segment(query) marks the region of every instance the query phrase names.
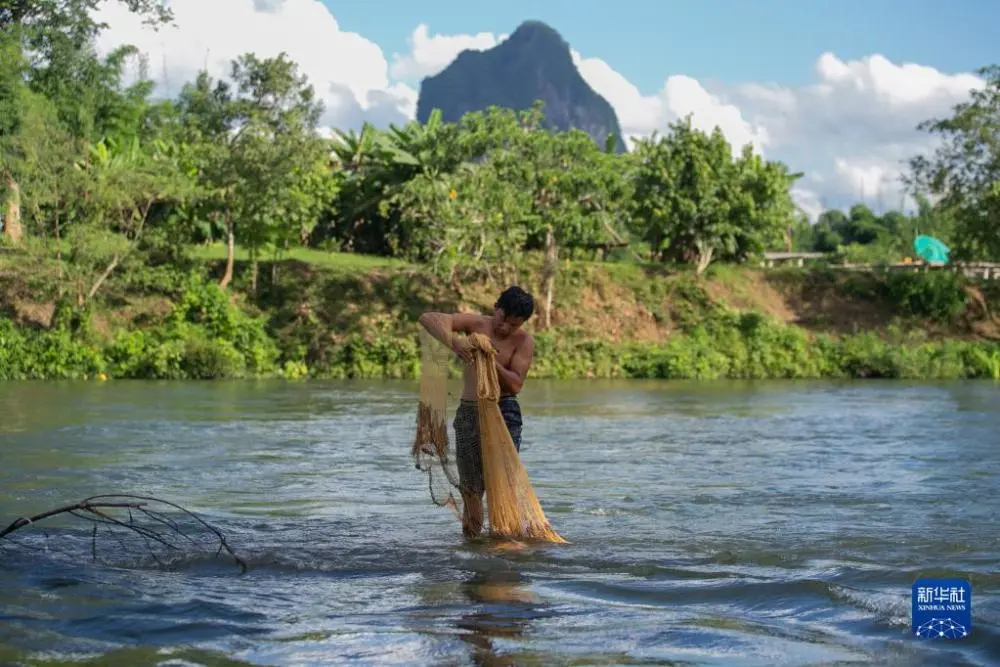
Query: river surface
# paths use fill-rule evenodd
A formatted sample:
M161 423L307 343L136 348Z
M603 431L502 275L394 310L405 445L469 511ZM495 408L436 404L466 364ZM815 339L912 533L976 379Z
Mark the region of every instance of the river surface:
M431 503L426 480L410 459L417 389L410 383L123 383L0 383L0 524L102 492L153 495L184 506L221 530L248 568L244 574L231 561L203 551L156 562L110 532L94 538L89 521L63 515L28 525L0 543L0 664L186 665L458 664L863 665L1000 665L1000 383L666 383L620 382L529 383L522 398L525 421L522 456L548 518L571 543L511 551L463 540L456 517ZM920 640L910 633L911 585L918 576L963 577L973 584L972 636L958 641Z

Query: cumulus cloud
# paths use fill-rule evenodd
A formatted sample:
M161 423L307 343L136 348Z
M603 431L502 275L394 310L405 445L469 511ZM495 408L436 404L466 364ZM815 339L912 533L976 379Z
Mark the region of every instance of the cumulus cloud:
M968 96L970 90L983 84L977 76L968 73L948 74L927 66L893 63L880 54L845 62L829 52L817 57L814 83L796 87L752 82L736 86L709 88L685 75L670 75L656 94L645 95L603 60L573 54L583 78L617 109L623 132L631 138L648 134L689 113L695 126L707 130L719 126L736 150L748 143L767 157L784 161L805 175L792 192L801 208L813 219L824 207L845 207L861 199L877 209L907 206L899 179L908 158L931 147L932 139L915 128L923 120L948 113L951 107Z
M847 62L830 53L822 53L815 62L815 82L795 88L756 84L736 86L730 97L754 121L770 129L772 155L808 173L800 186L818 195L829 206L843 207L862 198L873 207L895 208L905 203L899 178L909 157L932 148L935 140L916 126L928 118L949 114L952 106L968 97L970 90L984 85L977 76L967 73L947 74L930 67L907 63L897 64L878 54Z
M760 153L768 141L766 128L749 123L738 108L706 90L697 80L685 75L673 75L666 79L659 93L652 95L643 95L638 88L600 58L584 58L574 50L573 59L586 82L615 108L627 145L631 147L635 138L648 136L655 130L662 130L670 123L691 114L693 127L709 132L716 126L720 127L734 147L734 153L738 153L745 144L750 144Z
M474 35L448 35L438 34L430 35L428 26L422 23L418 25L408 40L411 51L407 54L394 54L391 75L400 80L418 79L437 74L456 58L462 50L474 50L481 51L490 49L507 38L507 34L498 35L488 32L480 32Z
M680 73L667 73L658 91L642 91L604 60L572 51L572 57L584 79L616 109L627 145L688 114L699 129L720 127L737 151L748 143L765 156L784 161L805 175L792 192L803 210L813 217L825 207L846 207L863 197L871 206L898 207L902 200L898 179L907 158L932 146L931 138L915 129L919 121L944 114L982 83L973 73L949 74L924 65L894 63L878 54L847 62L828 52L817 55L812 82L798 87L755 81L731 86L711 85ZM111 25L97 44L104 52L122 43L136 44L148 57L149 75L160 82L160 91L172 96L203 67L216 77L228 75L230 60L250 50L265 58L285 51L309 78L328 109L322 121L326 126L357 129L365 120L381 126L414 118L419 78L438 73L464 49L488 50L508 37L488 32L460 35L433 34L425 23L417 26L409 38L409 53L393 54L391 65L380 47L360 34L342 30L328 8L317 0L172 0L176 26L153 31L115 2L104 5L100 17Z
M203 68L216 77L228 77L231 61L243 53L253 52L262 57L272 57L284 52L299 65L301 72L307 76L326 106L323 123L340 128L357 128L364 119L372 117L384 122L404 122L415 113L417 92L407 84L390 82L388 64L380 47L359 34L342 30L329 10L318 0L171 0L175 26L151 30L119 3L105 3L97 17L111 26L98 39L97 49L106 51L124 43L135 44L148 58L149 75L160 84L162 94L173 95Z
M579 52L574 50L571 55L581 75L594 90L608 101L616 111L626 144L631 148L634 138L647 136L655 129L665 124L664 110L657 95L644 96L638 88L603 60L598 58L583 58Z

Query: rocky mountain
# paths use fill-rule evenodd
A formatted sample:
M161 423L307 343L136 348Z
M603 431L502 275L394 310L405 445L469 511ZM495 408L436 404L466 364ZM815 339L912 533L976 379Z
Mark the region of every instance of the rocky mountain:
M539 21L528 21L521 24L505 41L486 51L464 50L442 72L422 80L416 114L419 122L426 122L434 108L441 109L444 122L457 122L465 113L484 110L491 105L518 110L528 110L538 98L544 101L545 124L549 129L565 130L575 128L585 131L603 148L609 135L615 135L617 151L625 151L618 119L612 106L586 83L573 62L569 46L557 31Z

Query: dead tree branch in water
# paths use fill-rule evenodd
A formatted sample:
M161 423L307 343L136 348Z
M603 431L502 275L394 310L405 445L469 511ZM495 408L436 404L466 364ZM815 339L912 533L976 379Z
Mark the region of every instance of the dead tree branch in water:
M65 514L89 521L93 524L91 539L92 559L97 560L97 542L98 528L102 526L109 530L122 529L114 533L123 549L127 551L122 534L136 536L144 542L148 553L159 565L164 563L156 554L155 544L170 552L182 555L183 549L177 543L184 540L198 547L203 546L178 521L151 507L158 504L178 511L214 536L213 540L216 558L224 552L232 557L243 573L247 571L247 564L231 549L223 533L190 511L174 503L153 497L124 494L101 494L32 516L18 518L0 532L0 540L17 530L54 516ZM113 515L115 511L127 513L127 518L118 518ZM145 523L140 519L149 519Z

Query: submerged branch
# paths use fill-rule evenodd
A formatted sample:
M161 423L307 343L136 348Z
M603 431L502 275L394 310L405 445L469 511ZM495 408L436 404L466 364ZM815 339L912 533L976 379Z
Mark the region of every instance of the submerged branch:
M229 554L244 573L248 566L231 548L222 532L190 511L174 503L153 497L127 494L103 494L89 497L75 503L66 505L31 516L18 518L0 532L0 540L18 530L48 518L64 514L92 522L92 556L96 560L97 527L102 526L117 529L115 536L125 551L127 547L122 539L122 531L139 536L144 542L150 556L158 563L163 563L154 551L154 542L173 552L182 551L170 538L180 537L196 546L198 542L181 528L178 522L165 516L163 512L150 508L150 504L165 506L174 509L194 521L214 536L214 541L218 543L214 555ZM127 520L116 518L109 513L115 510L127 510ZM137 516L148 518L153 525L144 525L137 520Z

